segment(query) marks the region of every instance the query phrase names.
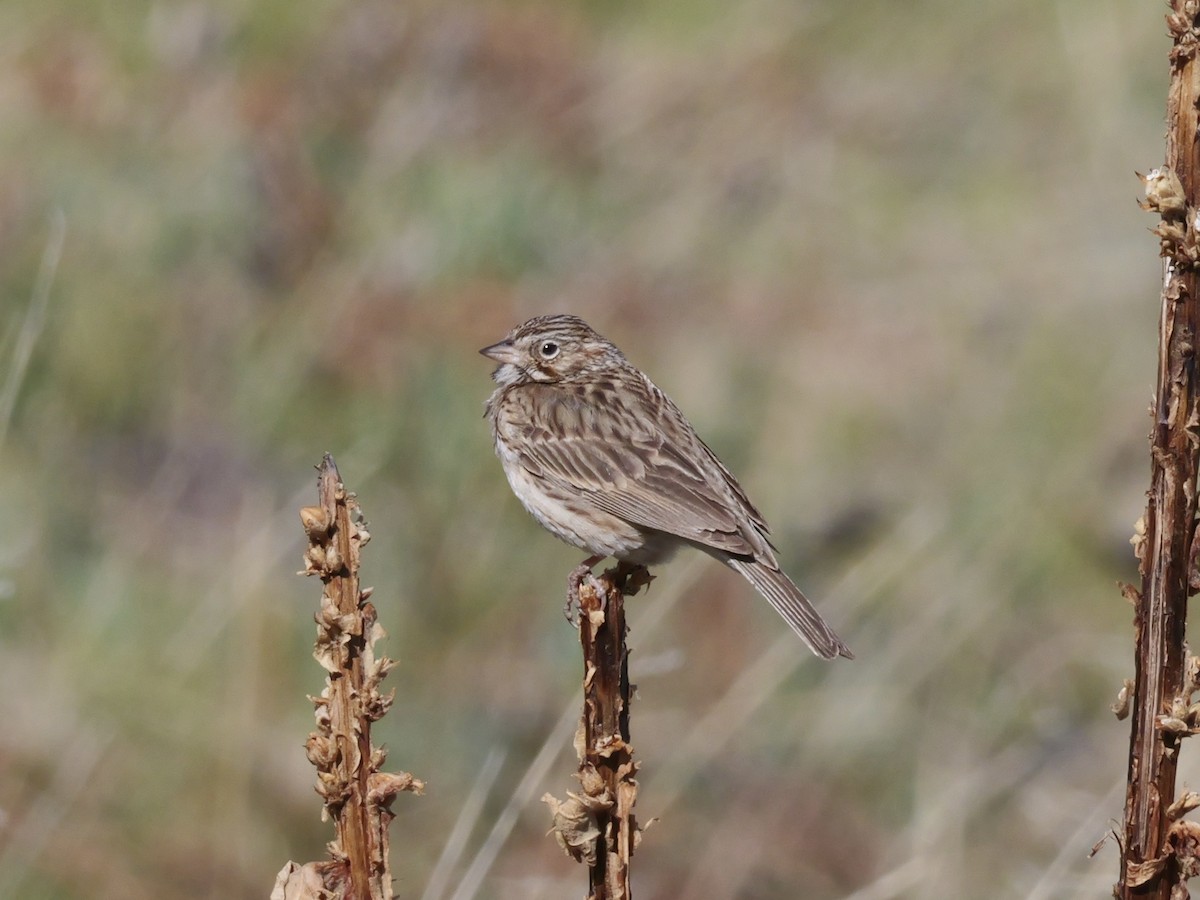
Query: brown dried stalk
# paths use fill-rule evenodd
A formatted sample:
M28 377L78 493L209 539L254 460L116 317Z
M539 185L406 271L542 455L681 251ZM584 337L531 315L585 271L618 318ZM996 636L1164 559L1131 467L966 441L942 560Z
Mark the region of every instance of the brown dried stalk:
M601 579L588 579L579 587L580 635L584 663L583 712L575 743L580 762L577 774L583 793L569 792L565 803L546 793L543 799L551 808L555 839L571 857L589 866L589 900L630 900L630 861L642 834L633 811L638 788L635 776L638 769L630 743L629 712L632 688L629 681L624 604L625 592L634 593L648 578L644 569L630 570L620 566L605 572Z
M309 542L303 575L318 575L324 583L314 655L328 673L324 692L313 700L317 725L306 744L308 758L318 770L317 792L324 800L322 819L333 818L336 838L328 845L330 859L301 866L290 861L278 875L271 900L305 900L330 897L358 900L389 900L392 896L388 835L392 800L402 791L421 793L425 785L410 774L381 772L387 750L371 746L370 724L384 716L394 700L394 692L383 696L377 688L394 663L373 653L376 641L385 636L370 598L371 589L359 589L360 551L370 538L354 494L347 491L329 453L318 468L319 505L301 509L300 516Z
M1167 22L1173 38L1168 106L1165 165L1144 177L1146 197L1142 207L1159 214L1158 234L1164 263L1159 340L1159 362L1151 438L1152 476L1147 508L1132 541L1140 564L1141 591L1127 585L1124 593L1135 605L1136 671L1132 701L1132 724L1120 880L1114 892L1119 898L1188 898L1186 881L1198 868L1196 826L1182 819L1189 804L1174 802L1176 769L1182 739L1197 730L1200 709L1193 701L1199 669L1185 654L1186 599L1200 587L1195 558L1200 542L1195 542L1197 455L1200 421L1197 416L1198 378L1195 347L1200 331L1200 222L1200 158L1196 141L1200 95L1200 64L1197 60L1199 3L1195 0L1174 0Z

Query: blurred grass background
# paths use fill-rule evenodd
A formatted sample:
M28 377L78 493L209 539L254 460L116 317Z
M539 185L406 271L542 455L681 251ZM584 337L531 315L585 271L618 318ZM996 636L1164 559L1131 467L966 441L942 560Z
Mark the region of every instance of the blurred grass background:
M392 760L430 783L425 798L400 798L392 834L399 896L451 896L425 887L473 790L481 812L436 878L453 888L474 858L480 898L582 897L585 875L544 835L550 819L537 797L570 789L577 646L561 615L563 580L579 554L544 534L510 496L481 416L490 367L474 353L533 313L580 313L671 393L773 522L783 561L859 656L855 663L818 664L741 581L699 556L674 561L633 609L634 742L644 765L639 814L658 817L634 863L639 898L1091 897L1105 895L1117 872L1114 846L1085 858L1121 810L1128 729L1107 708L1132 668L1131 613L1113 583L1136 575L1127 540L1144 501L1160 268L1133 174L1160 162L1168 42L1158 6L1114 0L1015 0L1006 4L536 0L83 3L7 0L0 9L0 378L19 391L0 460L0 895L33 898L264 897L284 861L318 858L328 837L302 748L322 674L310 657L318 584L301 581L299 506L312 502L320 453L331 450L373 524L364 580L375 585L399 699L378 733ZM66 230L42 322L29 312L59 214ZM475 855L507 804L517 815L494 863ZM549 772L530 767L541 747L554 752ZM1182 782L1200 774L1185 753Z

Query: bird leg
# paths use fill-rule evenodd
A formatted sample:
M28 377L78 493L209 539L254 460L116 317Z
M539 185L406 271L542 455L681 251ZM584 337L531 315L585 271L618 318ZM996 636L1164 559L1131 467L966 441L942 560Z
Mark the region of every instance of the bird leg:
M596 579L592 572L592 568L605 557L601 555L593 555L584 560L572 570L568 578L568 585L567 600L563 611L567 621L573 625L577 625L576 612L580 608L579 592L582 585L586 580L601 598L606 597L605 592Z

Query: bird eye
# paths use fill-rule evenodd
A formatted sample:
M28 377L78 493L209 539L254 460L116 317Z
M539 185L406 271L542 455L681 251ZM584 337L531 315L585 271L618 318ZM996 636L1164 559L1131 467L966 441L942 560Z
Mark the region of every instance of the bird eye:
M557 356L560 350L559 343L552 341L544 341L539 348L539 353L542 358L548 360L552 359Z

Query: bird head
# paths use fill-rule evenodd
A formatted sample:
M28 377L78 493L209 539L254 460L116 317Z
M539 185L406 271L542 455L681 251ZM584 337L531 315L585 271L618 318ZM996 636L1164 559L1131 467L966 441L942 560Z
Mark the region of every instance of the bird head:
M502 386L530 383L552 383L587 380L594 375L625 361L620 351L577 316L558 314L536 317L516 327L501 341L479 350L481 354L499 363L492 375L493 380Z

